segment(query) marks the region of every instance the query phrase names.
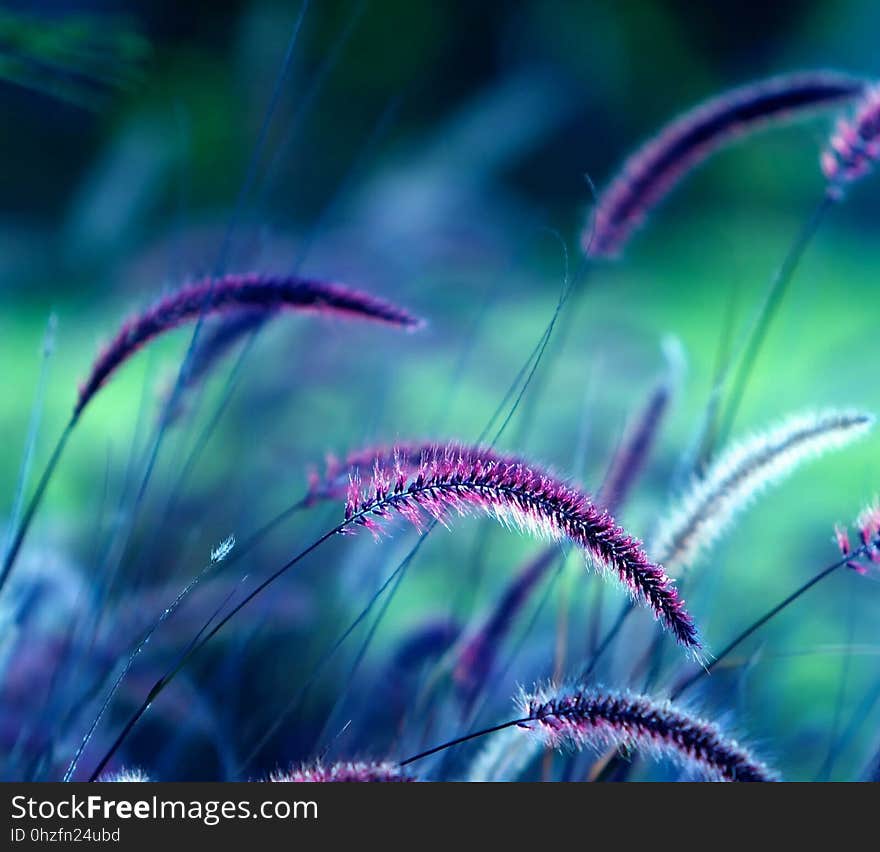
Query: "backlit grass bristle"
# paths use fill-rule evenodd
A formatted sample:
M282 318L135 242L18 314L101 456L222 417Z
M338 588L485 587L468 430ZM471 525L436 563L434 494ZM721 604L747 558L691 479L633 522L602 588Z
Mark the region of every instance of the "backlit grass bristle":
M851 543L848 529L840 524L835 527L835 541L840 552L843 557L850 557L846 563L848 567L861 574L867 573L869 563L880 564L880 501L875 500L861 512L855 522L855 527L860 543L858 547L854 549Z
M152 780L146 772L139 768L124 768L114 772L107 773L99 778L99 782L118 783L146 783Z
M725 735L719 727L668 701L654 699L645 695L623 693L588 687L550 687L521 695L517 704L528 721L520 724L534 732L547 746L602 749L613 747L638 750L658 758L671 758L692 772L711 780L745 782L764 782L778 780L777 776L737 741Z
M358 474L369 475L378 459L393 463L395 456L402 456L408 458L412 464L418 464L424 451L434 446L437 442L426 441L422 442L403 442L381 445L369 445L350 452L342 459L332 454L326 455L323 472L314 466L308 470L307 499L309 504L324 500L346 499L352 475Z
M285 783L386 783L413 782L417 780L415 776L403 770L398 766L389 762L340 762L327 765L320 763L301 766L285 771L276 771L270 775L269 781Z
M843 446L865 435L873 425L874 417L866 412L829 410L820 412L795 415L770 430L756 434L724 451L701 478L697 478L672 511L666 514L651 550L671 570L681 572L692 566L728 529L738 514L771 485L793 472L802 462Z
M218 315L245 309L308 312L343 318L367 320L410 330L420 327L421 321L405 310L371 295L339 284L322 282L291 276L269 276L257 274L231 274L220 277L202 279L166 296L149 309L127 320L94 362L91 372L81 386L73 417L78 417L107 379L140 348L166 332L204 316Z
M866 86L865 80L834 72L821 70L794 73L758 81L726 92L692 109L674 120L628 158L596 203L591 220L582 237L584 251L591 257L613 257L619 254L637 228L681 179L718 150L754 131L820 108L834 105L857 96Z
M613 570L632 595L642 601L683 646L695 652L701 647L695 624L662 567L649 559L639 542L616 524L612 516L593 502L589 495L523 459L502 455L487 449L454 443L426 446L416 464L407 451L378 457L369 476L363 478L359 470L352 476L345 508L346 532L359 525L379 536L387 523L395 514L421 530L427 517L446 524L452 514L486 514L503 523L545 538L570 541L601 568Z

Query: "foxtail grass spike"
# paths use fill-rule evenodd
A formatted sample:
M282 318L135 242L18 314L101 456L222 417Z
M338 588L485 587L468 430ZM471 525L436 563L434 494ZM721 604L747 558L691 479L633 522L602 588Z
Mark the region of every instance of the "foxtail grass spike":
M636 229L681 179L718 150L756 130L820 108L834 105L858 95L864 90L867 81L844 74L821 70L795 73L762 80L727 92L700 105L675 119L629 157L599 199L593 211L591 222L583 234L583 248L590 257L614 257L620 253Z
M348 288L339 284L318 282L293 276L270 276L255 274L233 274L215 278L208 278L186 286L162 299L151 308L129 319L94 362L91 372L81 387L74 413L76 418L114 371L143 346L164 333L203 316L224 314L242 309L283 310L318 313L336 317L368 320L411 330L420 327L421 321L403 309L366 293Z
M449 443L425 447L417 464L405 452L377 458L370 475L364 478L359 471L352 476L345 508L344 533L360 525L379 537L387 523L395 514L421 530L428 518L447 525L452 514L486 514L500 522L552 540L568 540L601 568L614 571L633 596L641 600L684 647L696 653L700 647L696 626L662 567L649 559L638 540L634 539L585 493L524 460L477 447Z
M659 758L671 758L689 770L711 780L735 782L765 782L778 780L777 776L743 746L723 733L719 727L667 701L659 701L645 695L622 693L593 688L552 686L521 695L518 704L525 719L521 726L535 732L546 745L553 747L571 746L577 749L635 748Z

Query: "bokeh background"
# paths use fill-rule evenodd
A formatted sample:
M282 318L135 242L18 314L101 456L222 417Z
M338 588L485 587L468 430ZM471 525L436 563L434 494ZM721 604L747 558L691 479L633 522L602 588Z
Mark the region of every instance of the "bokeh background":
M308 465L369 442L426 437L477 438L551 317L565 273L579 270L578 236L591 201L590 179L600 187L628 152L673 115L724 88L772 73L818 66L874 75L879 8L871 2L742 4L513 2L509 3L314 2L306 12L283 83L277 81L301 4L261 0L237 3L5 3L0 14L0 360L4 364L0 412L0 513L11 512L42 365L41 348L49 315L57 320L29 486L68 418L78 383L123 317L190 277L217 269L300 272L351 283L398 301L430 320L418 336L285 316L264 329L245 355L224 360L180 426L169 431L144 500L134 502L162 400L190 338L184 330L150 346L113 379L79 425L32 530L8 602L2 651L7 683L2 719L4 777L57 778L94 713L102 677L122 660L136 635L230 534L243 537L302 494ZM664 370L664 340L680 345L687 367L644 478L620 515L631 530L646 537L669 505L671 479L705 411L720 351L741 339L785 250L823 189L817 158L831 124L828 116L764 133L723 153L685 181L616 263L589 267L576 306L562 316L541 368L500 442L596 489L626 424ZM428 539L370 636L376 609L312 680L308 694L255 752L256 745L415 540L406 530L377 547L368 536L332 543L284 580L153 708L122 756L166 779L252 777L323 750L331 757L401 749L462 732L451 715L399 736L379 712L392 698L386 660L410 630L430 619L468 619L488 608L513 570L539 545L478 521L465 521ZM841 572L766 627L693 701L729 723L791 779L860 778L880 743L880 666L876 633L880 587L871 577ZM734 431L741 435L796 411L833 404L878 410L876 308L878 185L870 178L830 215L810 247L759 362ZM831 527L854 516L878 489L877 436L807 466L755 505L701 566L689 599L711 650L836 556ZM575 669L585 654L598 581L573 558L530 601L504 650L509 663L479 719L505 719L517 683ZM281 525L251 556L201 592L141 659L101 727L87 766L199 623L243 575L261 578L340 517L336 505ZM628 660L654 633L643 615L600 674L610 685L627 685ZM603 614L609 622L621 595L608 584Z

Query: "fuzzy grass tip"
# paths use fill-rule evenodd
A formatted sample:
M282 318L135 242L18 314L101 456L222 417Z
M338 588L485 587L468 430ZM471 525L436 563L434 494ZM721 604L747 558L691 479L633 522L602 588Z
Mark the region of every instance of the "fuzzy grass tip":
M534 731L547 746L557 748L568 745L577 749L636 748L658 758L671 758L692 772L712 780L735 782L764 782L778 780L776 775L739 743L725 735L719 727L667 701L657 701L645 695L622 693L593 688L551 686L521 695L517 703L526 719L521 726Z

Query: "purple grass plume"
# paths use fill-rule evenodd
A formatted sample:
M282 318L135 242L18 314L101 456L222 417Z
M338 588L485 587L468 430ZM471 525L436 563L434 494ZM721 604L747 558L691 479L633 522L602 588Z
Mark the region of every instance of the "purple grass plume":
M465 705L469 707L486 686L502 643L518 614L560 554L555 545L551 545L529 560L510 582L483 622L470 635L466 636L456 654L453 679Z
M217 315L244 309L309 312L342 318L363 319L412 330L421 326L421 321L403 309L366 293L333 283L324 283L292 276L268 276L256 274L232 274L216 278L207 278L186 286L162 299L151 308L129 319L97 358L87 379L81 386L74 414L76 418L114 371L143 346L164 333L203 316Z
M865 87L866 81L851 76L827 71L808 71L766 79L729 91L698 106L675 119L628 158L616 176L599 198L593 212L591 223L583 233L583 248L589 257L617 257L640 224L682 178L716 151L758 129L822 107L833 105L858 95Z
M451 443L426 446L416 464L405 451L377 458L369 476L364 479L359 470L352 475L346 502L344 533L356 526L366 527L378 538L383 530L383 523L396 514L419 529L424 529L426 517L445 524L454 511L460 515L479 513L495 517L499 522L554 540L569 540L602 568L614 571L633 596L642 600L684 647L696 653L701 648L695 624L662 567L650 561L639 541L620 528L609 513L595 504L585 493L521 459L502 455L484 448Z
M866 574L870 564L880 564L880 503L876 500L861 512L856 520L855 525L861 545L855 552L850 541L849 533L846 527L839 525L835 527L835 540L842 557L853 557L847 561L846 565L857 573Z
M658 701L644 695L614 692L596 688L551 686L520 695L518 703L526 720L520 725L535 732L546 745L556 748L567 745L580 749L587 747L602 750L611 747L626 749L636 748L659 758L672 758L689 770L711 780L738 782L765 782L778 780L776 774L752 755L746 748L726 735L715 725L667 701Z
M826 149L821 156L821 167L828 182L827 193L830 199L837 201L842 200L847 185L858 180L870 172L874 164L880 157L880 85L874 85L867 90L853 117L840 119Z
M299 783L307 782L318 783L338 782L345 783L372 783L413 782L417 780L415 776L406 772L395 764L388 762L342 762L329 765L320 763L294 768L287 771L276 771L269 776L270 782Z
M669 386L662 382L654 388L645 404L627 430L620 446L614 456L599 494L599 500L609 511L614 512L625 502L630 490L637 480L649 456L671 397Z
M599 501L613 514L625 503L631 489L638 479L650 455L673 396L679 385L684 366L684 356L680 342L670 339L664 342L664 352L667 362L667 369L654 386L648 398L629 425L611 463L599 493Z
M315 467L309 468L306 501L310 506L318 501L345 499L348 493L351 477L360 472L369 475L378 460L389 463L393 463L395 455L403 456L409 459L414 466L418 464L425 450L435 446L435 442L426 442L399 443L388 445L371 445L352 451L341 459L332 454L327 454L323 472Z

